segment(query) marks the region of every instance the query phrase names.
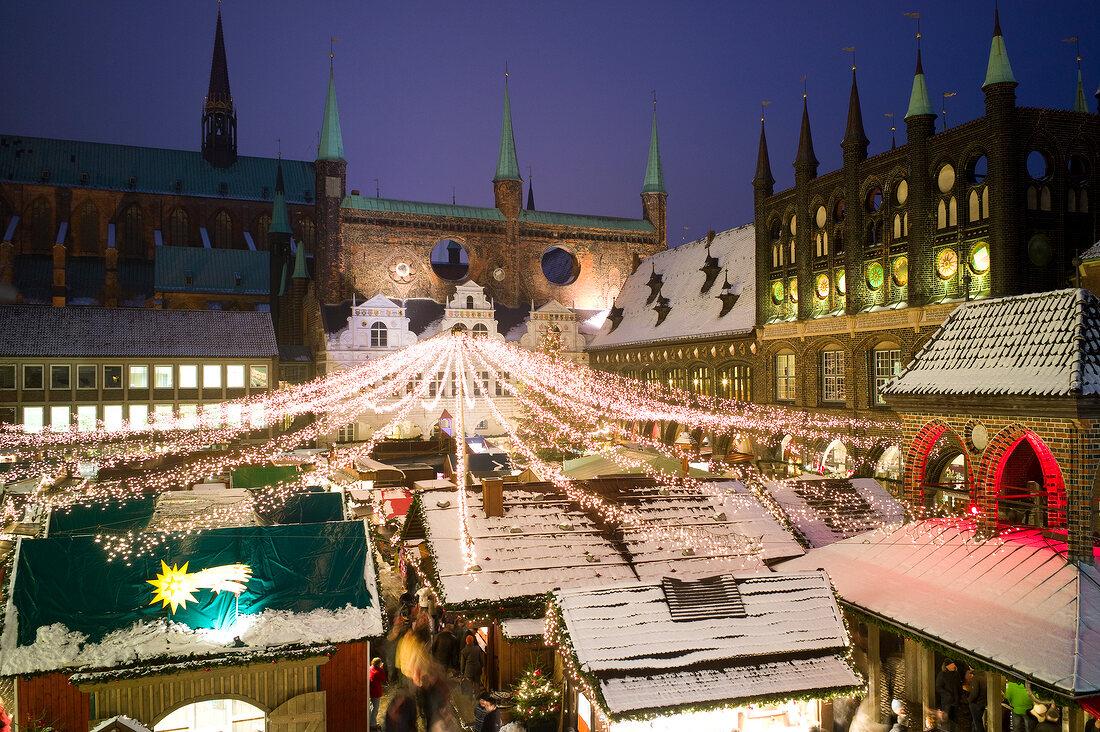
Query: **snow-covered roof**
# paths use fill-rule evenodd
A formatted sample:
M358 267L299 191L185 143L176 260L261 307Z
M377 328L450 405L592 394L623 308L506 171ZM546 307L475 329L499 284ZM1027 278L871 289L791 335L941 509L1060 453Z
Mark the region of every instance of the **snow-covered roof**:
M648 256L625 281L615 302L615 309L621 309L622 320L614 329L611 316L602 326L591 344L591 348L603 348L671 339L696 338L723 333L737 333L751 330L755 322L755 227L750 224L716 234L710 246L710 255L717 258L720 269L716 279L706 292L701 292L707 276L701 270L707 261L708 252L705 238ZM671 309L661 324L657 326L658 314L654 309L657 300L647 303L652 294L648 284L654 272L662 279L659 297L667 298ZM723 305L719 297L727 278L732 292L740 296L728 314L720 315Z
M904 520L904 506L884 489L878 481L870 478L843 479L807 474L797 478L765 483L766 488L791 523L812 547L818 547L886 525L901 524Z
M1083 262L1100 259L1100 241L1098 241L1079 255L1079 259Z
M119 715L103 721L90 730L90 732L150 732L149 728L145 727L135 720L124 715Z
M701 606L704 617L684 621L675 619L663 584L645 583L559 591L556 595L571 645L581 671L595 680L612 717L650 712L675 713L678 708L722 704L737 705L767 698L812 695L833 696L838 688L861 686L862 681L843 658L849 639L828 579L823 571L731 578L745 610L741 617L717 617L725 604L711 596Z
M466 573L460 544L459 503L456 490L425 491L419 495L426 524L426 538L431 547L445 603L452 605L524 600L560 588L588 587L612 581L623 582L671 576L685 578L709 576L726 572L765 572L761 559L750 556L721 556L700 552L689 555L671 541L658 541L607 523L553 488L504 486L504 516L485 517L479 492L468 491L469 525L479 570ZM803 554L800 546L741 484L732 481L720 485L732 494L722 501L678 488L656 486L651 479L632 479L589 481L606 501L627 506L643 518L667 526L687 527L733 543L743 536L762 537L765 561L771 562Z
M884 395L1062 396L1093 396L1100 393L1100 301L1091 293L1081 288L968 302L955 309L902 373L883 388Z
M7 676L65 669L91 671L147 664L155 659L211 658L235 659L245 664L257 654L281 647L303 648L381 636L383 629L377 578L370 554L367 525L362 522L332 522L324 524L213 529L181 539L166 538L158 545L156 557L140 556L109 562L106 551L90 536L64 536L20 541L6 605L0 649L0 675ZM218 565L244 561L252 571L239 597L202 588L172 613L158 602L150 603L162 556L172 563L188 561L191 575Z
M952 646L1014 676L1026 677L1070 698L1100 694L1100 574L1094 566L1074 566L1036 531L1014 537L978 541L969 522L942 519L917 522L893 529L878 530L810 551L807 555L783 564L783 569L826 569L843 601L942 645Z

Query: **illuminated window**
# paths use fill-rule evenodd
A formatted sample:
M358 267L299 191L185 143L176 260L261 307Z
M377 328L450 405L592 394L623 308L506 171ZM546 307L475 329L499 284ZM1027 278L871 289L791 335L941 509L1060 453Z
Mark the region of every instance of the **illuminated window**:
M686 389L686 376L684 368L671 368L667 373L666 383L670 388Z
M899 348L886 347L876 349L873 352L874 395L875 405L882 405L886 403L881 391L884 385L901 372L901 352Z
M253 365L249 367L249 387L255 389L264 389L268 388L269 381L268 376L268 367L263 365Z
M245 387L245 365L227 365L226 370L226 384L227 388L241 389Z
M713 387L710 369L706 366L702 365L692 367L689 380L689 387L692 392L705 395L713 395Z
M173 367L170 365L158 365L154 367L154 387L158 389L169 389L173 388Z
M116 431L121 429L124 422L123 405L105 405L103 420L105 430Z
M133 404L129 406L129 421L131 429L145 429L148 425L149 409L147 405L141 404L137 405Z
M181 404L179 407L179 412L180 426L184 429L195 429L198 425L198 404Z
M823 400L827 402L843 402L846 398L846 388L844 352L839 350L828 350L823 352L822 370L823 390Z
M184 389L198 389L198 366L192 364L188 365L179 365L179 388Z
M44 407L24 407L23 412L23 427L25 432L30 433L36 433L41 431L44 426Z
M78 431L83 432L95 431L97 424L97 407L94 405L82 405L77 407L77 421Z
M776 400L794 400L796 387L795 354L791 353L781 353L776 356Z
M70 427L71 421L71 411L69 406L50 406L51 430L55 432L67 431Z
M222 367L218 364L203 364L202 369L203 389L217 389L222 387Z
M138 388L143 389L148 388L148 367L143 365L141 366L131 365L129 369L128 387L133 388Z
M751 367L744 364L733 364L722 368L718 372L718 396L727 399L742 401L751 401Z

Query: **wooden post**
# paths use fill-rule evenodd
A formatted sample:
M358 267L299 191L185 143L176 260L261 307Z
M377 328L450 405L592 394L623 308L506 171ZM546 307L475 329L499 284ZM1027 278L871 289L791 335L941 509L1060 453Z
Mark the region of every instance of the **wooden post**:
M880 630L878 626L868 623L867 665L868 685L868 695L872 701L874 721L881 723L888 720L881 720L882 672L882 668L880 648Z
M986 683L986 732L1001 732L1002 709L1001 704L1004 687L1004 678L998 673L989 670L985 675Z

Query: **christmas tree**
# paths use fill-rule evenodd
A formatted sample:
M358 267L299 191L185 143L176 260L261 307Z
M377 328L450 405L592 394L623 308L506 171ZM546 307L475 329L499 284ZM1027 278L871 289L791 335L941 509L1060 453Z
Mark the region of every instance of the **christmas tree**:
M531 724L556 719L561 707L561 692L549 674L536 666L525 671L513 687L513 717L525 723L530 730Z
M525 395L534 405L525 407L517 426L517 432L523 442L533 448L539 459L549 463L559 463L583 453L583 444L581 440L558 432L559 426L545 415L552 415L562 422L569 423L568 416L555 404L535 390L528 390ZM561 332L557 326L551 325L543 332L536 350L545 355L554 363L565 360L565 343Z

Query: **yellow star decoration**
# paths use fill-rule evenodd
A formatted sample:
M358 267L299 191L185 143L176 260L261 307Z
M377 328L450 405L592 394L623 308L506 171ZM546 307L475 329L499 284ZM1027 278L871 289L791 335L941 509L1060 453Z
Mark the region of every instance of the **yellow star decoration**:
M198 602L194 593L203 588L211 589L215 594L221 591L229 591L238 596L245 588L251 576L251 567L244 564L224 565L203 570L196 573L189 573L187 561L181 568L174 563L170 568L162 559L161 564L162 570L155 580L147 580L155 589L150 605L161 602L163 608L170 605L172 615L181 606L186 609L186 602Z

